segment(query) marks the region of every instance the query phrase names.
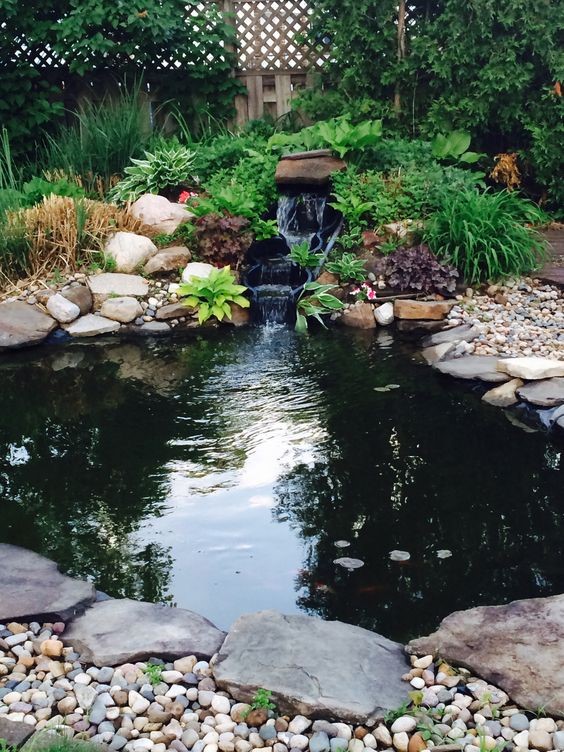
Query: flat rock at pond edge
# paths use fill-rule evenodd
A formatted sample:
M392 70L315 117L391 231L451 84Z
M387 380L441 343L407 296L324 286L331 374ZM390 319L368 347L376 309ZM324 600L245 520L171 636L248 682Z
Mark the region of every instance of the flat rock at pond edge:
M207 659L218 651L226 635L203 617L189 610L127 599L112 599L96 603L68 627L63 636L64 642L73 646L84 661L99 667L139 661L153 656L174 659L189 655Z
M508 693L513 701L523 708L533 709L541 708L548 714L564 717L564 684L558 669L564 662L564 594L551 597L521 600L500 606L483 606L453 613L444 619L434 634L411 641L407 651L419 655L438 655L447 662L467 668L474 674L493 683Z
M35 730L34 726L24 722L20 722L11 720L7 720L0 715L0 740L5 740L7 748L16 748L20 747L34 734Z
M396 299L394 302L394 314L396 318L404 320L442 320L446 317L455 303L455 301L423 301L408 299Z
M510 380L510 376L496 369L500 359L494 356L484 356L470 355L459 358L435 363L433 367L440 372L457 378L468 379L475 379L487 382L498 383L502 383Z
M519 357L500 360L497 366L498 370L508 374L513 377L521 378L525 380L539 380L554 377L564 377L564 362L540 357Z
M521 387L517 390L518 396L532 404L543 407L555 407L564 403L564 378L552 378L544 380L536 381L528 383Z
M512 379L512 380L493 388L485 393L482 397L482 401L496 407L508 407L516 404L520 401L517 395L517 389L523 385L523 381L519 379Z
M93 314L88 314L77 319L73 322L63 327L71 337L91 337L115 332L119 330L120 326L119 322L114 320Z
M116 273L108 273L110 272L88 277L87 282L93 296L95 308L99 308L104 301L112 295L119 296L145 297L149 291L149 282L139 275Z
M32 551L8 544L0 544L0 570L2 574L0 581L0 622L21 621L28 619L52 618L65 621L81 611L95 599L95 589L91 583L74 579L61 573L54 562Z
M346 162L334 156L319 156L311 157L304 153L303 157L290 159L283 158L279 161L276 169L275 178L276 183L280 185L326 185L329 181L332 174L346 169Z
M0 304L0 351L20 348L41 343L57 326L57 322L50 316L46 314L37 307L24 302L16 301Z
M259 688L271 690L274 700L282 712L297 713L309 716L335 717L343 721L364 723L367 718L381 718L387 710L398 707L406 698L406 689L401 677L408 667L402 646L373 632L337 621L329 622L303 615L284 615L274 611L264 611L240 617L231 628L214 666L214 676L217 684L241 701L249 701Z
M422 347L430 347L445 343L465 341L470 342L479 336L480 330L476 327L469 324L463 324L426 336L421 343Z

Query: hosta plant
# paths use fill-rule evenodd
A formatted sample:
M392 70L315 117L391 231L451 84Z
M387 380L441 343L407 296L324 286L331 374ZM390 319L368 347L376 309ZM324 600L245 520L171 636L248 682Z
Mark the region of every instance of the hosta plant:
M203 261L216 265L238 267L251 243L253 238L252 234L249 230L249 220L244 217L227 214L212 213L199 217L195 222L193 227L192 240L198 255Z
M157 143L151 152L145 151L145 159L131 159L132 165L124 169L125 176L109 193L109 200L123 202L134 201L142 195L148 193L156 194L168 188L182 185L188 182L195 182L192 171L196 157L196 153L190 149L174 141L163 141Z
M344 252L339 259L326 263L325 268L330 272L337 275L341 281L345 282L352 281L356 281L361 282L365 280L367 275L365 270L364 261L353 253Z
M200 325L214 316L220 322L226 317L232 319L231 303L236 304L244 308L248 308L250 304L248 299L244 295L247 289L245 286L237 284L229 266L218 269L213 269L207 278L191 277L189 281L180 285L178 293L185 305L197 308Z
M318 268L323 258L323 254L319 254L313 253L310 249L310 242L304 241L291 247L289 257L292 262L304 268Z
M490 189L480 192L470 189L451 194L446 194L441 207L428 221L424 237L430 248L438 257L455 266L467 283L526 273L536 268L545 255L545 241L539 233L528 225L542 222L546 215L534 204L515 193L506 190L495 192Z
M342 309L344 304L337 298L329 292L335 286L327 284L321 284L317 282L310 282L305 284L302 292L297 302L296 319L296 323L295 328L297 332L304 333L308 331L308 318L312 317L319 321L321 325L325 327L323 316Z
M425 244L408 248L399 247L386 258L386 272L390 286L399 290L414 290L425 292L451 293L455 290L458 274L454 267L441 264Z
M438 133L434 138L431 144L432 153L435 158L440 159L449 159L468 164L472 164L478 161L482 155L468 150L471 142L471 138L470 133L463 131L453 131L447 134Z

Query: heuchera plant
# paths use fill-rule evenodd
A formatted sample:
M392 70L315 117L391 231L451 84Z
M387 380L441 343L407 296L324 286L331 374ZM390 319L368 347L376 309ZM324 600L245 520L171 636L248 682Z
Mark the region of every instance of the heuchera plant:
M408 248L399 246L386 260L386 274L391 287L401 290L416 290L424 292L453 293L456 287L456 282L459 276L457 270L451 266L441 264L427 246L422 244Z
M194 240L199 257L204 261L217 266L224 266L228 265L236 269L240 264L254 237L249 229L250 221L244 217L225 214L212 213L198 218L194 225Z

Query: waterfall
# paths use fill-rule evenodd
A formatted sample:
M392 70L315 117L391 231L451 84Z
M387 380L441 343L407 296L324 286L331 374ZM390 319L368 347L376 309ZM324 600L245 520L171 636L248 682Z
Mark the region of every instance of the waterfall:
M290 248L305 241L310 242L323 225L323 216L327 200L326 196L321 196L310 193L303 193L296 196L286 195L280 196L277 209L277 222L280 235L284 238Z

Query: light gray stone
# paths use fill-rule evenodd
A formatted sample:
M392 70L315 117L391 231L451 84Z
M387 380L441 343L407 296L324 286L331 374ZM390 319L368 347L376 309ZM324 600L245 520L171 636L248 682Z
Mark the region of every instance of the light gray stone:
M19 748L31 737L34 732L34 727L29 724L5 719L0 716L0 740L5 740L7 748Z
M131 206L130 211L133 216L139 219L146 225L159 233L171 234L183 223L191 221L195 215L187 209L184 204L175 203L170 201L165 197L153 194L144 194L137 199Z
M111 235L107 241L104 250L104 254L115 261L117 272L132 273L142 266L153 256L157 253L157 246L147 237L129 232L119 231Z
M91 311L93 302L91 290L85 285L76 285L62 290L61 295L78 306L80 310L80 315L85 315Z
M532 404L543 407L555 407L564 404L564 378L552 378L528 383L518 389L517 393L521 399L523 399Z
M166 320L175 319L191 315L196 309L179 302L167 304L158 309L156 313L156 319L164 321Z
M97 316L93 314L88 314L79 318L70 324L63 326L68 334L73 337L90 337L113 333L119 330L120 326L119 322L101 316Z
M374 316L377 323L381 326L386 326L391 324L394 320L394 307L392 302L387 302L375 308L374 312Z
M328 716L351 722L365 722L367 717L381 718L387 710L395 708L405 700L406 689L400 677L406 670L406 661L401 646L373 632L339 622L329 622L303 615L285 616L273 610L242 616L232 627L213 667L216 683L239 700L248 701L260 687L271 690L275 702L282 712L310 716Z
M207 278L215 268L213 265L201 262L192 262L187 264L182 274L182 282L189 282L192 277L201 278Z
M126 599L114 599L96 603L82 616L76 619L65 632L63 636L65 643L73 646L80 655L83 662L92 663L96 666L112 666L124 663L144 660L152 656L174 659L188 655L209 658L218 650L226 636L204 617L188 610Z
M564 362L540 357L520 357L518 358L509 358L499 361L497 365L498 370L513 377L521 378L525 380L537 380L555 377L564 377Z
M123 323L129 323L139 316L143 315L143 310L140 303L136 298L128 296L109 298L103 302L100 311L101 315L109 319Z
M457 341L450 341L441 343L424 348L421 352L421 354L427 363L431 365L447 359L449 354L456 348Z
M464 324L441 331L431 335L426 336L421 343L423 347L429 347L449 342L458 342L462 341L469 342L479 336L480 332L478 328L469 324Z
M37 344L43 341L57 326L57 322L50 316L41 311L38 307L19 301L0 304L0 351L20 348Z
M553 669L564 662L564 594L551 597L521 600L501 606L487 606L456 612L445 618L436 633L411 641L408 646L408 652L420 655L438 655L447 662L468 668L474 675L479 676L504 690L517 705L526 708L543 707L547 714L563 717L564 689L559 673Z
M497 407L508 407L518 403L517 389L523 385L522 379L513 379L512 380L493 388L485 393L482 397L482 401Z
M149 290L149 284L144 278L138 275L114 273L103 273L88 278L87 282L93 296L93 304L95 309L98 310L104 301L113 295L118 296L124 296L143 297L147 295Z
M47 310L54 319L63 324L73 322L80 314L80 310L79 306L69 300L64 296L58 293L56 293L47 299L46 304Z
M508 375L497 370L497 365L501 359L493 356L470 355L455 359L439 362L433 365L434 368L442 373L458 378L465 379L473 379L495 383L501 383L511 380Z
M52 619L65 621L84 609L95 597L95 590L92 584L70 578L60 573L55 563L32 551L8 544L0 544L0 570L2 574L0 581L0 622L35 620L44 621Z
M191 253L187 247L183 246L175 246L161 250L146 263L144 270L144 274L160 274L174 272L184 269L191 259Z

